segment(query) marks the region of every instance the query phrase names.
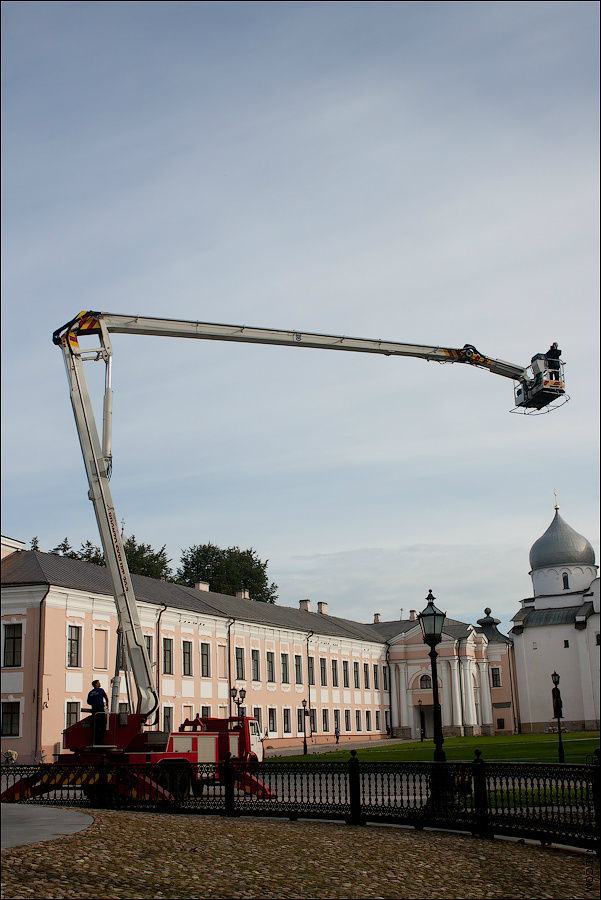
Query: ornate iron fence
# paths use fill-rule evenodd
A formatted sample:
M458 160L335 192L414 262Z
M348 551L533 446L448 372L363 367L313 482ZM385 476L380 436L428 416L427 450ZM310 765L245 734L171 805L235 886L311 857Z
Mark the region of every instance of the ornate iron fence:
M234 816L244 815L339 819L355 825L371 821L394 823L420 828L429 827L460 830L483 836L506 835L597 850L599 838L599 763L588 765L485 762L478 753L473 762L431 763L381 763L359 762L353 750L349 762L293 762L268 760L260 765L243 765L231 760L218 765L171 762L154 765L119 765L51 764L32 766L13 765L2 769L2 800L6 802L30 802L64 806L146 809Z

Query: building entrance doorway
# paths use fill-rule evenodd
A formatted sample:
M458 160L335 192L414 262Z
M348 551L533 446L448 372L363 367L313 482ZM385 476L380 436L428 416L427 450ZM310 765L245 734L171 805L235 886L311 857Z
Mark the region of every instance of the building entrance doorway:
M433 705L418 704L414 706L414 717L413 738L417 740L424 739L432 739L434 734L434 716Z

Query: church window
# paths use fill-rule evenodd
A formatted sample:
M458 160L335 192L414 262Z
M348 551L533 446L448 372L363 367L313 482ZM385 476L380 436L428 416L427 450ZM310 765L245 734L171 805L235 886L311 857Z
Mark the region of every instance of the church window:
M564 647L565 648L569 648L569 640L567 639L565 639L563 643Z
M503 730L505 727L505 722L504 718L498 718L497 721L497 730Z
M419 685L421 689L432 689L432 681L431 676L427 675L421 675Z
M491 675L492 687L498 687L502 686L501 683L501 671L499 667L491 667Z
M569 578L568 573L565 572L562 574L563 588L565 590L569 589Z

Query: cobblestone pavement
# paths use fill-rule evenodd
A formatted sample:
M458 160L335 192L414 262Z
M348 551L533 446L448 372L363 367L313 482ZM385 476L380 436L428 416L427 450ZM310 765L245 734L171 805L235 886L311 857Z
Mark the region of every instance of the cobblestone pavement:
M600 864L594 855L501 841L490 841L454 834L376 826L356 827L331 823L107 811L93 811L95 823L79 834L3 851L3 898L162 898L337 898L564 898L598 897Z

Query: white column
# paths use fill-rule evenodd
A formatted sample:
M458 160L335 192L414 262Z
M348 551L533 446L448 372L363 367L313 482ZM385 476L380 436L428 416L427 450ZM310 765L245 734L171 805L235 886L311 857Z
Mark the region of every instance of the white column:
M463 725L462 716L461 691L459 672L459 661L456 657L449 660L451 672L452 692L453 726L459 728Z
M397 666L393 663L390 664L391 676L390 694L391 700L391 728L395 729L399 727L398 680Z
M409 718L408 692L407 679L407 663L402 661L399 665L399 694L400 716L400 725L403 727L407 727L411 725Z
M452 725L452 704L450 671L447 658L440 661L440 670L441 690L442 694L441 703L442 725L447 726Z
M485 726L493 724L492 704L490 690L489 671L488 673L489 661L481 660L478 664L480 679L480 703L482 722Z
M471 667L471 660L468 658L461 658L460 661L462 676L462 683L464 706L464 725L474 727L477 723L475 703L474 698L473 681Z

